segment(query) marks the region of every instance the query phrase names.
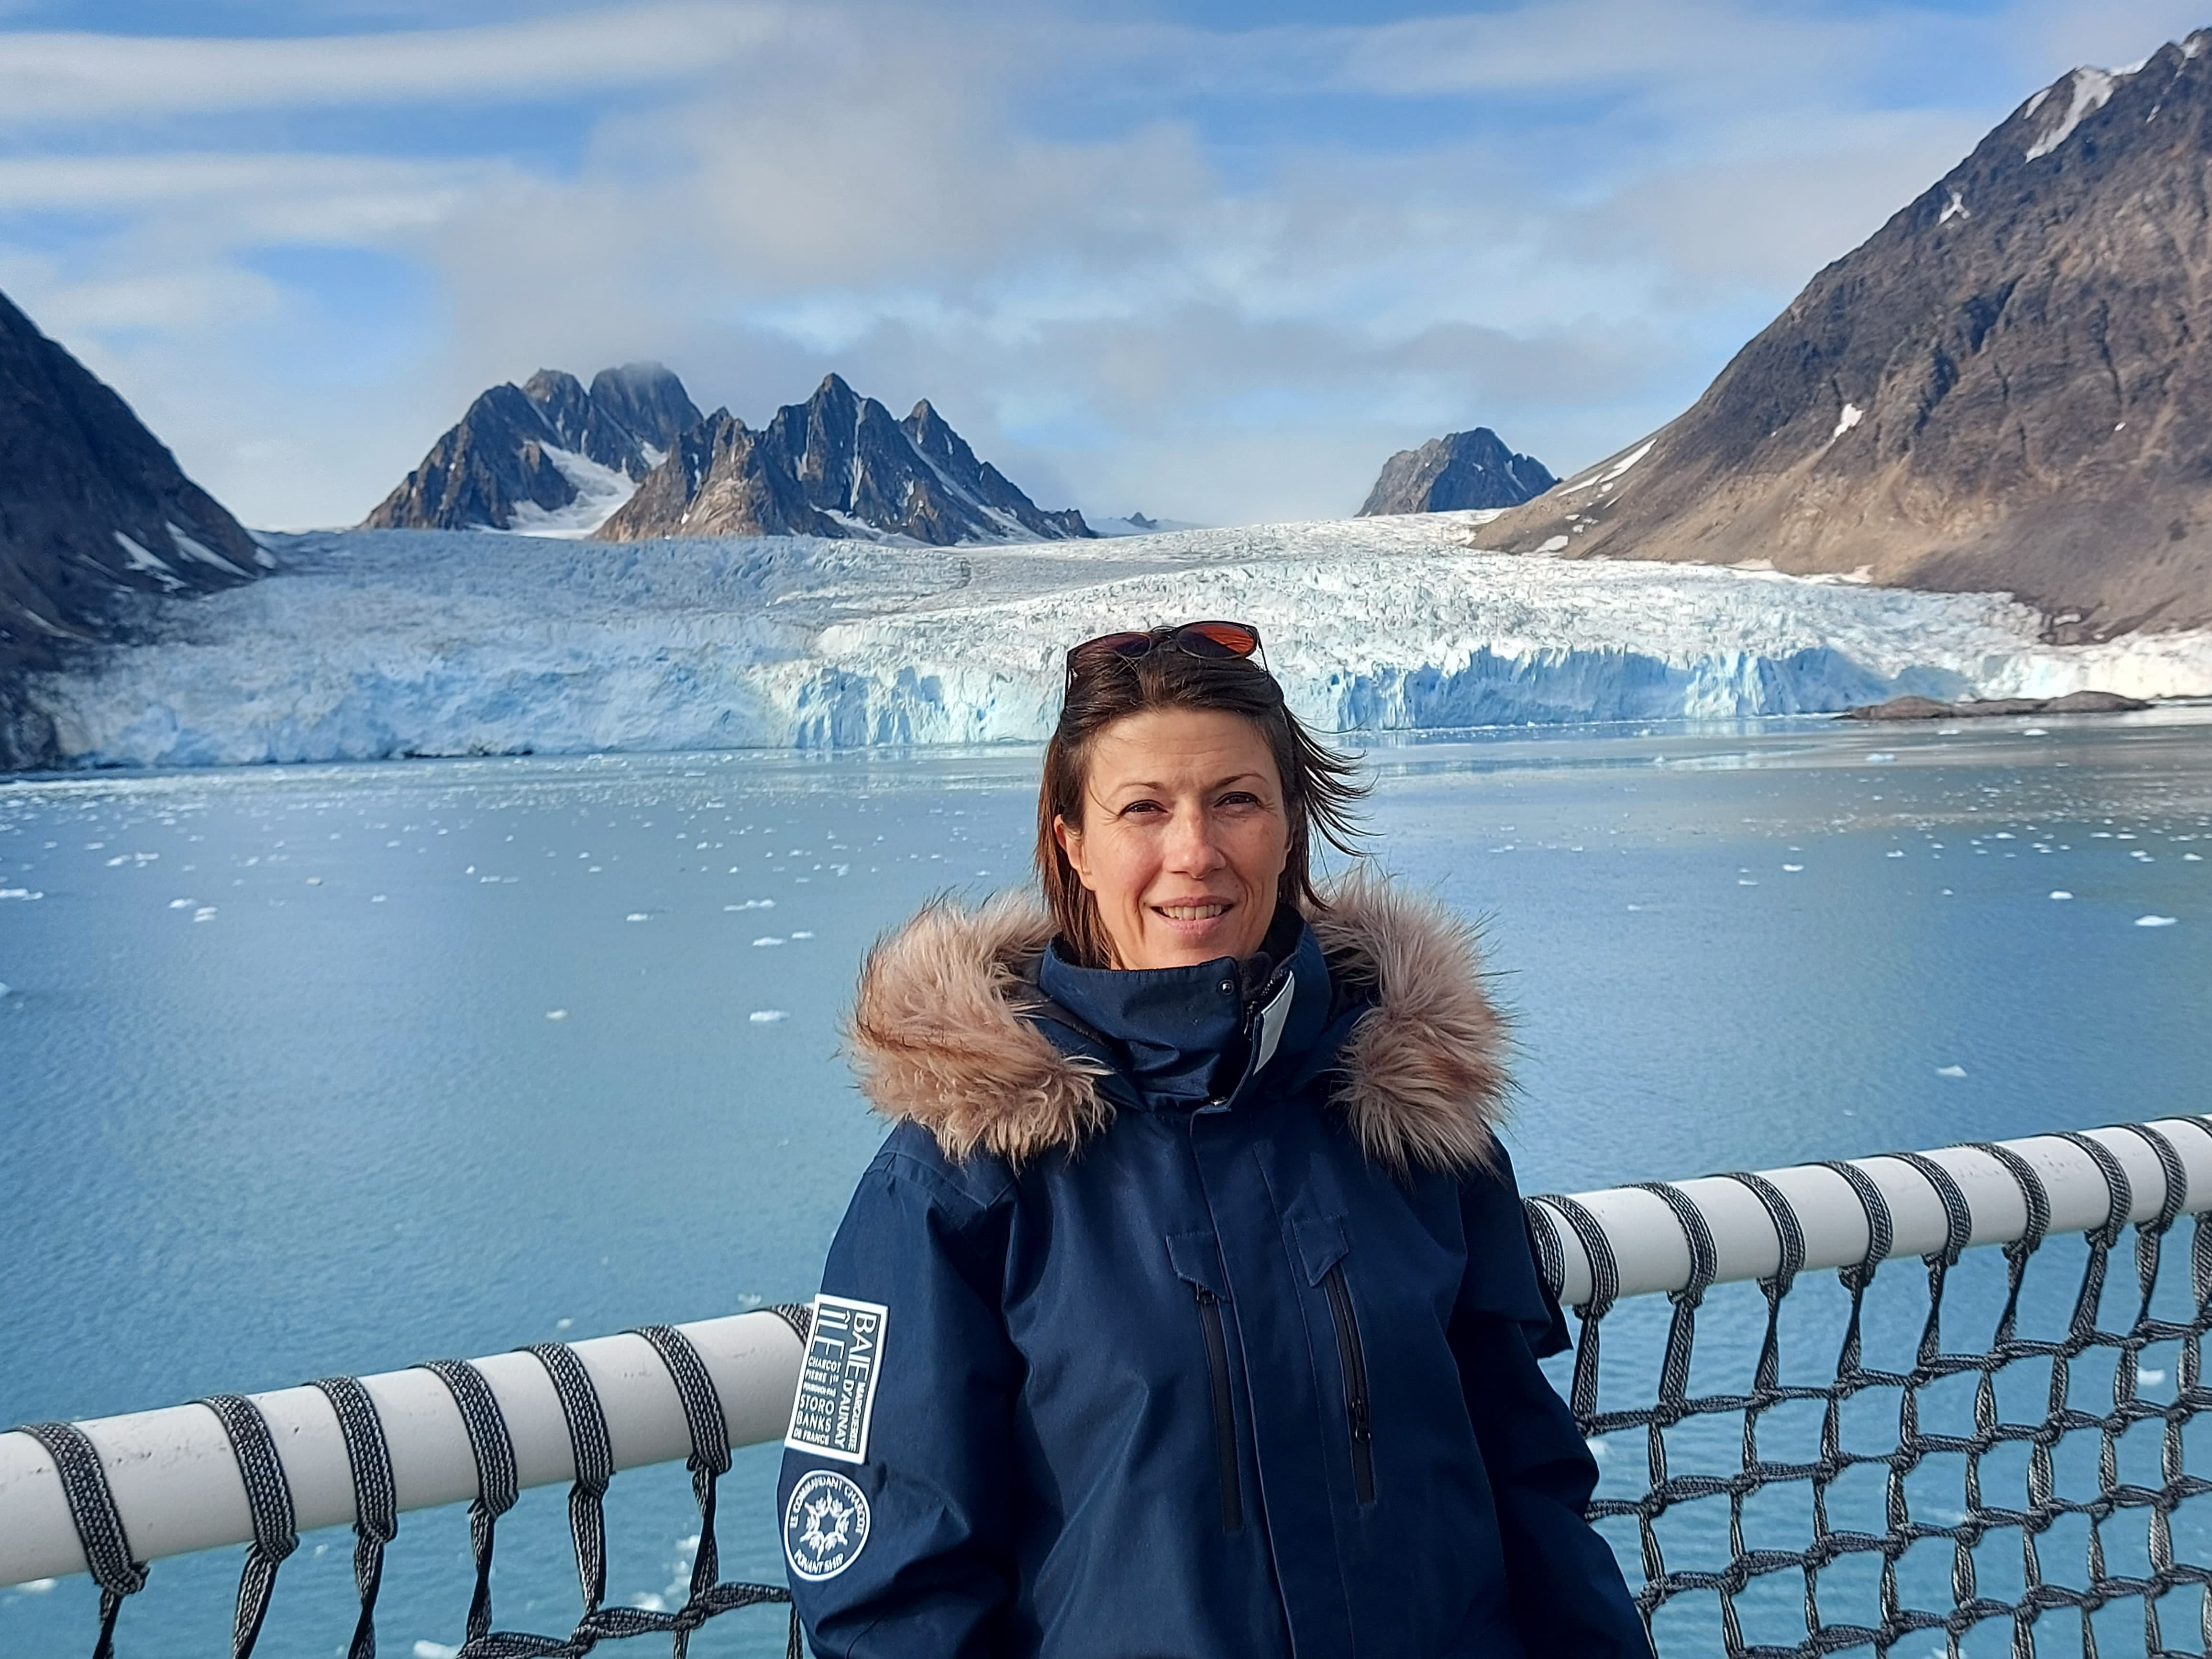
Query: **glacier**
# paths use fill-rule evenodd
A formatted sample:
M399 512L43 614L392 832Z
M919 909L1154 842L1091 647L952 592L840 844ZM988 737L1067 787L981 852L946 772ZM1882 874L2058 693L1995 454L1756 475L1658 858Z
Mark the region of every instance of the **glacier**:
M466 755L1036 742L1050 731L1068 643L1114 629L1213 616L1253 622L1297 713L1328 732L1821 714L1910 692L1939 698L2048 696L2087 687L2148 696L2212 696L2212 632L2142 635L2071 647L2041 643L2036 612L2002 594L1931 594L1750 568L1513 556L1480 550L1480 513L1183 531L1100 541L944 549L790 537L604 544L501 532L336 532L262 538L278 567L259 582L188 600L145 603L133 641L28 682L28 702L52 722L64 763L76 767L179 767Z

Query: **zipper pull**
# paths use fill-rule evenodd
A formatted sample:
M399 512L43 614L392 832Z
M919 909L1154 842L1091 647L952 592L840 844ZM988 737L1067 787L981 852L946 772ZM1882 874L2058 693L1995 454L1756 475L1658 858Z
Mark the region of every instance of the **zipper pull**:
M1353 1440L1362 1443L1372 1441L1370 1403L1363 1396L1350 1402L1349 1411L1351 1436Z
M1218 1297L1209 1288L1201 1285L1193 1285L1195 1301L1201 1308L1212 1308L1218 1305Z

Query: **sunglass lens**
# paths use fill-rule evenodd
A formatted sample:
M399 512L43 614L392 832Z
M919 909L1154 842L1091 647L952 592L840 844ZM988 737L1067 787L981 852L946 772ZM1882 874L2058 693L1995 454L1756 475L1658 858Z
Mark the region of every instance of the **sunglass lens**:
M1246 625L1225 621L1206 621L1188 624L1179 631L1178 642L1190 654L1221 658L1246 658L1253 654L1260 646L1256 631Z

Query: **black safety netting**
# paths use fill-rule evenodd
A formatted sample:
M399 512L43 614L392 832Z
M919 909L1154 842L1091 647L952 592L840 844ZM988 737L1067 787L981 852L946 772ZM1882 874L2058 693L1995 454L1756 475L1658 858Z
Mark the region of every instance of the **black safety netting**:
M1780 1270L1760 1283L1713 1285L1715 1248L1700 1212L1678 1188L1649 1183L1674 1212L1690 1248L1692 1282L1674 1295L1613 1300L1618 1270L1596 1219L1569 1199L1531 1204L1532 1231L1556 1286L1564 1236L1577 1237L1595 1273L1573 1352L1547 1363L1589 1440L1601 1474L1592 1517L1617 1552L1661 1656L1812 1656L1870 1650L1881 1656L2199 1655L2212 1648L2212 1428L2200 1346L2212 1318L2212 1234L2204 1218L2178 1217L2187 1178L2171 1140L2160 1129L2127 1126L2160 1158L2166 1207L2129 1227L2133 1196L2119 1160L2088 1137L2068 1136L2098 1163L2109 1199L2106 1224L2088 1234L2048 1235L2051 1206L2035 1171L2006 1148L1984 1145L2020 1185L2029 1225L2011 1244L1968 1248L1972 1218L1957 1183L1932 1159L1901 1154L1944 1203L1947 1243L1925 1259L1888 1261L1892 1222L1879 1188L1851 1165L1834 1164L1867 1211L1867 1257L1836 1273L1803 1271L1803 1233L1784 1194L1756 1176L1735 1176L1761 1199L1782 1249Z

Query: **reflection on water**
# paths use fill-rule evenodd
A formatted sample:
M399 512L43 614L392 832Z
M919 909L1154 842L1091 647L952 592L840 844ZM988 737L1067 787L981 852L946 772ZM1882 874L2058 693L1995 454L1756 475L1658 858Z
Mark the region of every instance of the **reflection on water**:
M811 1291L822 1249L878 1134L836 1060L836 1022L861 951L933 890L988 891L1026 872L1035 751L513 759L18 781L0 787L0 1421L95 1414L736 1308ZM2212 954L2212 722L2166 718L1873 730L1812 722L1423 740L1376 748L1372 823L1382 862L1486 919L1498 994L1516 1012L1523 1091L1510 1139L1526 1188L1562 1190L2202 1109L2212 1074L2202 1036ZM457 1638L468 1594L465 1528L457 1510L406 1519L385 1592L386 1651L432 1653ZM692 1522L680 1470L625 1475L610 1498L616 1599L679 1598ZM229 1553L161 1564L125 1616L129 1652L160 1659L219 1647L237 1562ZM501 1525L500 1623L558 1629L574 1611L559 1497L540 1493ZM264 1651L325 1652L350 1627L346 1540L321 1535L285 1569ZM775 1576L771 1448L741 1454L725 1501L726 1571ZM66 1651L90 1632L90 1586L74 1579L42 1592L0 1591L0 1651ZM1702 1320L1698 1364L1746 1385L1759 1337L1755 1291L1717 1291ZM1833 1366L1833 1276L1793 1294L1784 1365ZM1640 1386L1668 1309L1628 1304L1607 1321L1607 1380ZM1899 1263L1877 1280L1877 1333L1910 1348L1926 1307L1917 1266ZM1985 1341L1999 1258L1962 1266L1954 1341ZM700 1654L781 1651L773 1615L736 1614L694 1645ZM1674 1431L1677 1458L1736 1459L1741 1425L1711 1418ZM1802 1486L1752 1502L1746 1528L1804 1539ZM1780 1639L1803 1586L1781 1573L1758 1592L1759 1639ZM1727 1534L1692 1511L1667 1519L1668 1560L1692 1561ZM1648 1449L1632 1434L1603 1449L1607 1487L1642 1474ZM2033 1310L2070 1304L2069 1270L2054 1261L2031 1274ZM2050 1577L2077 1583L2081 1550L2070 1537L2045 1546ZM2075 1393L2110 1399L2110 1359L2077 1367ZM2000 1651L2005 1632L1985 1626L1967 1650ZM1818 1431L1778 1417L1775 1446Z

